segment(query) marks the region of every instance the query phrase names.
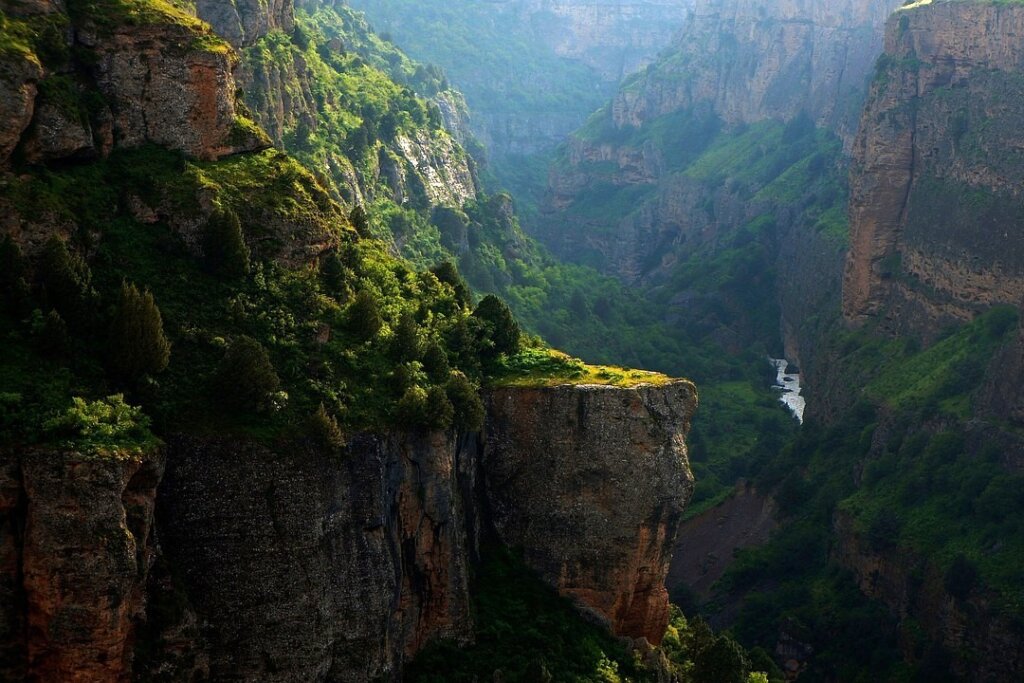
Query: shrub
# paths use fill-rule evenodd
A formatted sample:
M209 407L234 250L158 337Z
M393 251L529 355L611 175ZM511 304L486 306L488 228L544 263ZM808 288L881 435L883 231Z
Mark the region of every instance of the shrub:
M149 419L141 410L126 403L121 393L96 401L87 401L80 397L73 398L71 407L62 414L45 422L42 427L50 436L62 439L64 447L92 451L121 447L136 448L154 440L149 428Z
M342 300L347 299L348 293L348 282L354 275L347 269L336 252L332 252L324 258L321 264L320 271L321 278L326 291Z
M0 244L0 295L7 304L10 310L16 314L24 313L30 296L30 288L27 281L28 269L27 262L19 245L12 240L11 236L7 235Z
M203 242L204 263L209 271L227 278L241 278L248 274L250 267L250 252L245 243L240 223L237 214L229 209L218 209L210 216L204 229Z
M497 297L493 295L488 295L480 302L472 316L485 323L486 339L490 339L491 345L480 350L483 357L495 357L499 355L513 355L519 350L521 333L520 329L507 305Z
M230 346L215 375L214 384L218 400L235 409L242 410L252 410L266 407L272 396L280 388L280 380L273 366L267 351L260 343L249 337L243 336L236 339Z
M170 355L170 345L164 333L162 317L150 291L140 292L134 284L122 283L118 306L111 325L109 344L110 362L112 370L122 379L133 382L146 375L158 374L167 367Z
M967 599L979 582L980 578L978 570L971 561L961 554L956 557L945 574L944 583L946 590L952 597L961 602Z

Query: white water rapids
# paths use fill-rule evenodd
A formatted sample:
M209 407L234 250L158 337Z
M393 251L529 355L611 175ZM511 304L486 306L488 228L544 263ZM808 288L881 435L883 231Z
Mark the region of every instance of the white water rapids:
M802 425L806 401L801 395L800 374L786 371L790 369L787 359L768 359L776 370L776 381L772 388L780 392L779 400L789 409Z

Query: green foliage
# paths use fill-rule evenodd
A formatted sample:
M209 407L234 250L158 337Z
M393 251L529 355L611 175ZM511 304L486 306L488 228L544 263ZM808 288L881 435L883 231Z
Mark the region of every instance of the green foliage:
M400 362L420 361L423 355L423 344L415 315L411 312L406 312L401 315L397 324L394 329L391 341L391 352L393 357Z
M453 410L453 423L464 430L472 432L479 431L484 426L485 410L478 390L462 372L452 372L445 388L446 393Z
M80 397L73 397L71 406L64 413L45 422L42 426L50 438L58 442L61 447L86 453L109 454L132 453L154 443L155 439L149 429L150 421L140 408L128 405L120 393L95 401L88 401Z
M166 368L170 358L171 346L164 333L162 316L151 293L147 290L141 293L133 283L124 282L122 286L120 296L111 326L108 347L110 365L114 373L126 382L133 383L145 376L158 374Z
M467 307L472 305L472 293L469 286L458 271L458 269L452 261L444 261L430 270L437 277L439 281L452 287L456 298L460 305Z
M312 439L322 447L330 451L336 452L345 446L345 436L336 418L328 412L322 402L317 410L310 417L307 430Z
M379 333L383 325L383 321L377 299L372 290L364 289L357 293L348 309L348 325L358 338L365 340L371 340Z
M69 351L69 335L67 326L59 313L52 309L44 316L39 309L35 309L32 314L30 325L33 339L39 350L45 354L52 356L59 356Z
M64 240L54 236L47 242L37 265L37 274L44 292L44 299L66 319L84 327L92 324L98 297L91 285L92 272L82 257L69 251Z
M203 237L203 254L206 267L212 272L227 278L240 278L248 274L250 269L250 253L243 236L240 222L236 213L229 209L218 209L212 213L204 228Z
M257 340L242 335L230 345L213 378L212 386L218 401L236 410L249 411L265 409L271 406L272 395L279 390L281 382L267 351Z
M483 334L484 341L489 342L482 352L485 357L496 357L500 355L513 355L519 350L521 332L519 327L507 305L497 297L493 295L487 295L480 302L472 315L484 323Z

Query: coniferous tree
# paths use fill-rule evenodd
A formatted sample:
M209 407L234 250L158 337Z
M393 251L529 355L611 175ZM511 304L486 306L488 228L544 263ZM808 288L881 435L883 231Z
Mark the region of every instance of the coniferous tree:
M434 385L430 387L427 392L426 419L425 426L435 429L445 430L452 426L454 415L454 408L443 387Z
M38 275L44 291L44 298L47 304L57 310L67 320L86 327L92 324L97 296L91 285L91 272L88 266L80 256L69 251L64 240L54 236L45 245L38 266Z
M472 315L486 324L487 337L493 345L482 350L481 355L488 357L494 357L501 354L510 355L514 354L519 350L521 333L519 326L508 307L504 302L494 295L487 295L480 303Z
M134 382L144 376L157 374L167 367L170 355L170 344L164 333L162 317L151 293L147 290L142 292L133 284L125 282L122 286L115 314L111 325L108 349L112 370L125 381Z
M427 344L423 354L422 362L425 370L431 381L440 384L448 380L451 370L447 354L442 346L436 341L432 341Z
M229 209L219 209L212 214L206 224L203 237L203 247L204 263L209 271L227 278L240 278L248 274L250 267L250 253L244 239L239 219L236 213Z
M468 431L479 431L483 426L485 415L485 410L477 389L462 372L453 372L445 388L447 396L453 407L453 420L455 424Z
M444 261L430 270L440 282L448 284L454 290L455 296L462 306L470 306L472 303L472 294L469 286L459 272L455 264L450 261Z
M328 412L322 402L318 409L311 417L309 423L309 432L312 438L329 450L336 451L341 449L345 443L344 435L336 418Z
M422 344L418 327L415 317L412 313L408 312L402 314L394 331L394 336L391 342L391 354L397 360L404 362L419 360L422 355Z
M376 297L368 290L359 290L348 310L348 320L350 328L360 339L367 340L374 338L383 326L383 322Z
M29 306L31 292L27 281L28 271L27 262L19 245L13 241L9 234L0 243L0 296L11 311L17 315L26 313Z
M258 341L246 336L238 338L231 344L214 377L215 399L235 409L242 410L254 410L263 407L270 396L280 388L280 381L267 351Z
M57 311L52 308L45 317L39 309L33 312L32 327L36 345L43 353L54 356L63 355L69 348L69 337L66 323Z
M349 218L350 222L360 236L365 237L370 237L371 235L369 219L368 215L362 205L356 205L351 212Z

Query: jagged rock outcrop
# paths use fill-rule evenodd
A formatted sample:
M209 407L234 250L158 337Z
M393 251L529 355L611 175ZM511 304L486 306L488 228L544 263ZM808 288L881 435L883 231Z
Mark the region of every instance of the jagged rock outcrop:
M694 14L675 43L675 51L659 61L655 67L625 85L615 97L611 109L615 125L637 127L664 114L708 103L722 120L731 125L756 122L765 119L791 119L805 110L820 127L831 128L847 138L853 134L871 64L881 49L882 29L890 12L901 3L897 0L847 0L825 3L809 0L703 0L696 3Z
M147 575L154 550L152 531L156 488L162 474L163 455L159 447L142 454L94 455L50 450L6 451L0 456L0 633L0 674L6 680L69 681L126 681L130 678L137 625L145 607Z
M294 0L197 0L195 7L197 15L212 26L217 33L236 47L250 46L271 30L278 29L290 34L294 26Z
M948 325L971 317L996 302L1018 304L1024 297L1024 249L1015 228L1022 214L1019 193L1024 180L1019 151L1022 146L1024 48L1017 39L1024 27L1024 8L1011 4L971 2L932 2L901 10L888 22L884 55L880 60L854 148L850 180L851 246L844 277L844 315L851 324L879 318L884 329L915 332L929 338Z
M61 38L48 34L47 39L66 42L58 49L51 44L41 51L46 63L35 53L38 47L27 41L2 60L0 78L0 165L6 166L20 144L24 162L43 163L109 153L115 147L131 148L153 143L177 150L204 161L268 146L263 135L239 119L235 104L236 87L232 74L237 58L231 48L215 37L205 25L189 16L151 12L134 22L120 22L100 13L80 12ZM41 13L65 12L60 4L43 3L34 9ZM36 85L45 80L51 86L43 91Z
M659 644L668 621L668 593L664 585L676 532L693 486L683 440L696 406L696 392L688 381L661 387L640 387L632 391L600 386L571 386L548 388L494 390L488 397L489 418L483 457L483 473L488 509L498 537L511 547L522 548L526 563L548 582L609 625L614 633Z

